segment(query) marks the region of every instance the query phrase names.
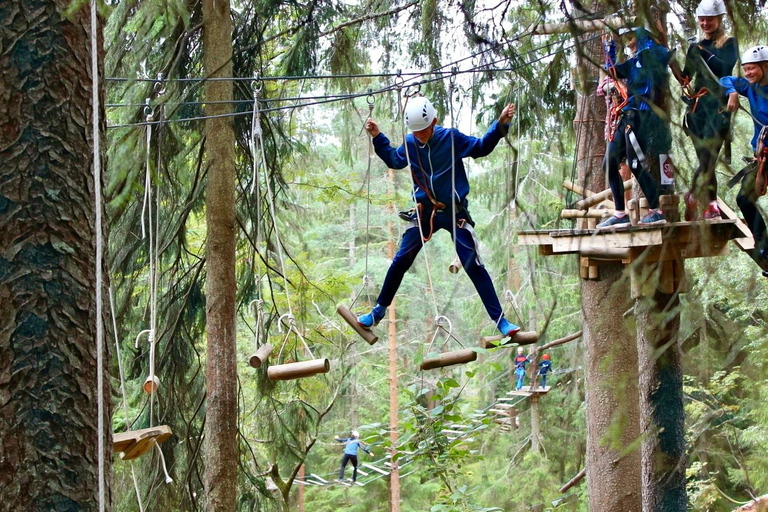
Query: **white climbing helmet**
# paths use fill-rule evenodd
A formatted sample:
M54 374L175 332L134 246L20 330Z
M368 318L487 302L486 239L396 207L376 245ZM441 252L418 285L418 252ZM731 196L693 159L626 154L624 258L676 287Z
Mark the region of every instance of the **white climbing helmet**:
M404 115L405 121L408 127L412 131L418 131L423 130L430 126L436 117L436 113L435 109L429 100L425 97L418 97L410 98L405 108Z
M355 438L359 438L360 436L359 432L355 430L356 431L352 431L352 437Z
M764 62L768 61L768 47L762 45L758 45L753 47L749 49L742 55L741 60L742 65L746 64Z
M724 15L726 13L726 9L723 0L702 0L698 6L696 10L696 17L708 17Z

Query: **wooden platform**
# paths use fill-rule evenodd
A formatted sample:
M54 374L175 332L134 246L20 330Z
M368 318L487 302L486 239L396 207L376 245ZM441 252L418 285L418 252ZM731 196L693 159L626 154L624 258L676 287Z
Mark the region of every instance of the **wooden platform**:
M728 253L727 241L747 238L744 233L737 224L737 219L724 219L713 221L683 222L669 223L658 226L630 226L613 230L584 230L574 229L523 231L518 234L518 243L522 245L535 245L539 247L539 252L544 255L577 254L588 260L586 264L593 265L621 262L627 264L641 257L647 262L666 261L723 255Z
M544 388L538 387L532 390L530 386L524 386L519 390L514 390L507 392L507 395L529 397L535 395L542 395L546 394L551 390L551 385Z
M164 425L155 427L113 434L113 452L119 453L122 460L132 460L139 457L148 451L153 448L155 442L159 445L172 436L171 428Z

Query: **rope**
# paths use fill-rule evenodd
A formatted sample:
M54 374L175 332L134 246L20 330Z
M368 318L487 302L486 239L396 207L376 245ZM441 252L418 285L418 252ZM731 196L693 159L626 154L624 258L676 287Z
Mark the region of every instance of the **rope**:
M127 404L124 375L119 340L115 311L113 292L111 285L108 288L111 314L113 325L113 331L115 339L116 352L117 356L120 382L121 397L125 414L126 432L129 427L129 418L130 414ZM136 475L134 462L130 460L132 478L140 512L144 512L144 509Z
M97 363L97 424L98 450L97 454L98 464L98 504L100 512L104 512L106 505L105 461L105 446L106 442L104 432L105 428L104 377L103 371L104 361L104 337L102 317L103 313L102 295L103 277L103 250L101 182L100 135L100 107L99 84L98 45L98 25L96 0L90 0L90 30L92 93L92 128L93 150L93 170L95 202L96 268L96 341Z
M456 210L459 205L457 203L456 180L455 171L455 153L454 130L456 125L454 118L453 95L456 88L456 76L457 68L454 67L449 81L449 104L451 123L451 188L452 234L455 250L458 255L457 224Z

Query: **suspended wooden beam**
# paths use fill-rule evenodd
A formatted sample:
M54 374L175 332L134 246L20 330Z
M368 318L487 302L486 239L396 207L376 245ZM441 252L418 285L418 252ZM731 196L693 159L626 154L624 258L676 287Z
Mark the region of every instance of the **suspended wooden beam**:
M121 460L132 460L139 457L151 449L155 443L161 444L171 437L172 433L171 428L165 425L158 426L139 430L117 433L113 434L113 451L120 454Z
M534 331L519 331L513 336L511 338L501 334L490 336L481 337L480 344L481 347L487 349L498 347L517 345L529 345L537 342L539 337L538 333Z
M560 489L560 493L564 494L575 485L581 481L586 475L586 466L575 476L564 485Z
M563 209L560 214L560 217L564 219L585 218L594 218L598 219L612 215L613 215L614 211L613 209L588 209L584 210L574 209Z
M258 368L268 359L271 354L273 350L273 345L266 343L259 347L255 353L250 356L249 361L249 365L253 368Z
M461 350L453 351L440 354L434 357L424 359L420 366L421 371L445 367L453 365L463 364L477 360L477 353L472 349L463 349Z
M563 23L547 23L541 24L534 28L533 33L535 35L570 33L581 34L579 33L602 31L608 29L617 29L621 27L629 27L633 26L633 20L627 20L617 17L612 17L598 20L573 20Z
M584 210L601 202L606 199L612 197L612 192L610 188L576 202L575 205L576 209ZM623 186L625 191L632 188L633 179L623 181Z
M356 331L358 335L371 345L375 344L378 340L378 338L371 330L360 325L355 315L343 304L339 304L337 307L337 312L352 329Z
M270 366L267 371L269 380L289 380L308 377L322 373L327 373L330 369L330 364L328 358L321 358L312 360Z

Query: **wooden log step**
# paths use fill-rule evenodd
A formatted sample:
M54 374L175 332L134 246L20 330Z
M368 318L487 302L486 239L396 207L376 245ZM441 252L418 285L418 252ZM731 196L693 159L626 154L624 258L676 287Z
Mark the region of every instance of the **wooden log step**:
M267 373L269 380L290 380L308 377L322 373L327 373L330 369L330 364L328 358L321 358L312 360L269 366Z
M358 335L371 345L375 344L378 340L378 337L369 329L364 327L358 323L357 318L345 305L339 304L337 307L337 312L352 329L356 331Z
M575 204L576 209L584 210L599 203L604 200L608 199L612 197L612 193L610 188L609 188L579 201ZM633 180L631 179L623 182L623 186L625 191L631 189Z
M139 430L117 433L113 434L113 452L119 453L122 460L132 460L139 457L151 449L155 443L160 444L170 438L172 434L171 427L164 425Z
M434 357L424 359L420 366L420 371L428 370L450 366L452 365L463 364L477 360L477 353L472 349L462 349L464 350L459 350L440 354Z
M536 343L539 337L538 333L534 331L520 331L510 338L500 334L491 336L482 337L480 341L480 347L487 349L498 347L518 345L528 345Z
M271 354L273 350L273 345L266 343L259 347L255 353L250 356L249 361L249 365L253 368L258 368L268 359Z

